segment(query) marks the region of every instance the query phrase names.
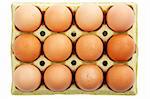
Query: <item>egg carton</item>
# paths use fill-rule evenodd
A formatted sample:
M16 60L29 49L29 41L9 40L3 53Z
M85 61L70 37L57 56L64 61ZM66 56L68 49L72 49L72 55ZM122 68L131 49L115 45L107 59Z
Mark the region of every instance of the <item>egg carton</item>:
M104 81L103 85L98 89L94 91L84 91L78 88L74 82L75 81L73 81L71 86L66 90L62 92L54 92L46 88L43 82L42 81L40 87L36 90L32 92L23 92L19 90L15 87L14 83L12 83L12 94L17 95L39 95L48 94L46 95L53 94L92 94L111 95L135 95L137 92L137 80L136 80L132 88L126 92L118 93L115 92L110 89ZM105 45L111 36L115 34L120 34L119 32L115 32L110 29L107 25L105 20L105 18L101 27L95 31L91 32L85 32L79 29L73 19L73 23L67 31L60 33L68 36L71 40L74 45L75 44L78 38L83 35L92 34L99 36ZM62 62L56 62L62 64L63 64L69 67L72 71L74 73L79 66L83 64L95 64L99 66L103 71L104 73L113 65L119 63L119 62L115 62L110 59L107 55L106 51L103 52L103 54L98 60L90 62L88 61L84 61L78 58L78 57L73 50L72 54L66 61ZM133 9L135 16L135 20L136 20L133 25L132 28L125 32L122 33L127 34L129 34L133 39L136 45L136 51L133 55L133 56L129 61L125 62L120 62L129 65L137 75L137 64L138 66L137 59L137 32L138 34L137 27L137 5L134 3L129 2L131 3L125 3L127 4ZM42 43L49 36L57 33L51 31L45 26L44 21L39 28L35 31L33 33ZM39 58L33 62L27 64L32 64L39 68L42 73L44 72L46 68L52 64L56 63L49 60L42 54L41 54ZM111 6L112 6L117 3L109 2L107 2L103 3L97 2L96 4L101 8L105 16ZM42 13L43 14L49 6L51 6L55 3L40 3L34 2L32 3L28 3L34 5L40 9ZM14 72L17 67L21 65L26 63L20 61L14 56L13 52L11 52L12 60L12 72ZM79 6L86 3L62 3L66 6L71 10L73 15L75 15L75 13ZM12 42L11 41L12 45L16 37L20 35L26 33L20 31L16 28L14 24L12 24ZM18 7L23 4L29 4L27 3L13 3L12 6L12 23L14 22L14 13L17 7Z

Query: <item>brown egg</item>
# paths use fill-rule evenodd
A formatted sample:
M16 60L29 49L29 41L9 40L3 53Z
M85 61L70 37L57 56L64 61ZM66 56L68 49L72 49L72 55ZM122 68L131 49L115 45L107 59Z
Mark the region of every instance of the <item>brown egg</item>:
M15 85L19 90L27 92L36 90L39 86L41 82L41 74L39 70L40 69L38 69L34 66L30 64L25 64L20 66L14 71L13 76L13 81Z
M45 41L43 47L44 53L49 60L57 62L64 61L71 55L72 49L72 44L70 39L66 36L62 34L56 34L49 36Z
M107 47L107 53L110 58L115 61L121 61L119 62L126 61L127 61L131 58L135 51L136 47L134 41L129 35L125 34L119 34L117 35L113 35L108 42Z
M103 21L103 13L100 7L96 5L92 4L88 4L84 5L81 5L77 10L75 16L76 24L84 31L93 31L99 28L101 25Z
M55 4L57 5L50 6L46 11L44 16L44 20L47 27L51 30L55 32L62 32L67 30L70 26L72 22L72 14L70 10L65 6L60 4Z
M103 49L103 44L101 40L98 36L92 35L83 35L85 36L81 36L78 40L76 44L76 50L77 54L79 57L80 58L83 60L88 61L92 61L96 60L102 55Z
M75 80L78 87L85 91L93 91L97 89L102 85L103 79L103 73L101 69L96 65L90 64L85 64L87 65L83 65L78 68L75 74Z
M132 7L131 9L128 5L124 4L117 4L113 6L108 10L106 20L107 18L107 23L109 27L113 30L117 32L124 32L131 28L134 22L134 13L132 9Z
M124 92L128 90L133 86L135 79L135 75L133 70L128 66L124 64L115 64L117 65L113 65L108 71L106 76L106 80L108 85L113 91L118 92Z
M50 90L55 91L63 91L67 89L71 84L72 80L72 74L70 70L67 66L60 64L54 64L50 66L46 69L46 70L44 74L44 80L45 84Z
M42 19L42 15L39 9L36 7L32 5L26 4L19 6L16 10L14 14L14 23L17 28L21 31L26 32L32 32L39 28L39 27L41 24Z
M25 62L32 62L39 57L41 50L41 44L39 40L34 35L28 34L23 34L19 36L18 36L14 42L13 43L12 49L14 53L14 54L20 61Z

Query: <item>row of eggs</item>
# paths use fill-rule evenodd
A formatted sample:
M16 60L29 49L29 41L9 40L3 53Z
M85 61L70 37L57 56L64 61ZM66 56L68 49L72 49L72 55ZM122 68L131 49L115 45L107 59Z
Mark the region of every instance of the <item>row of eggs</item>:
M61 4L54 4L47 9L44 14L44 22L48 29L55 32L63 32L67 30L71 25L73 20L73 15L70 9L67 7ZM75 21L78 27L82 30L88 32L94 31L98 29L102 24L104 20L104 16L103 12L99 6L94 4L86 4L84 5L80 5L75 14ZM40 10L36 6L27 4L23 4L25 5L20 5L20 6L16 8L14 15L14 23L17 28L21 31L26 32L32 32L38 29L40 26L42 22L42 14ZM113 5L108 11L106 17L106 21L108 25L113 31L120 32L124 32L130 29L134 23L134 12L131 7L125 4L115 4L117 5Z
M72 73L68 67L62 64L54 64L48 67L44 72L43 77L42 75L38 68L36 66L29 64L23 64L25 65L21 65L17 68L16 69L13 74L13 80L14 84L20 91L25 92L31 92L37 90L40 86L42 80L43 80L45 85L49 90L57 92L64 91L68 89L71 85L72 84L72 80L75 78L75 83L79 89L86 91L94 91L102 87L104 81L106 80L106 83L110 89L116 92L125 92L131 89L135 81L135 74L133 70L127 65L123 64L116 64L114 65L107 71L106 76L106 78L102 71L99 67L99 66L92 64L88 64L82 65L77 69L75 73L75 77L74 78L72 74Z
M23 62L32 62L38 58L40 56L41 52L44 52L44 54L50 61L57 62L61 62L67 60L70 56L75 46L75 50L75 51L78 57L83 60L86 61L95 61L100 58L105 50L104 45L102 41L98 36L91 34L84 35L80 37L77 41L74 47L71 41L66 35L62 34L54 34L49 36L44 42L42 45L38 38L31 34L22 34L18 36L13 43L12 48L13 52L17 59L18 59ZM123 62L127 61L132 57L135 52L136 48L136 45L133 39L127 34L118 34L114 35L108 40L107 45L107 53L111 60L112 59L114 61ZM43 50L41 50L42 48L43 46Z

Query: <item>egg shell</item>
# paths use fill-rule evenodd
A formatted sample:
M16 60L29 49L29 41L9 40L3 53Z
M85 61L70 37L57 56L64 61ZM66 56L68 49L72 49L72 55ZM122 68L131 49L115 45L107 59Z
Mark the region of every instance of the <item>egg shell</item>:
M36 30L40 27L42 19L42 15L39 9L36 7L30 4L24 4L20 6L16 9L14 16L14 23L17 28L21 31L26 32L32 32Z
M118 4L114 5L108 10L106 20L107 18L107 23L110 28L114 31L119 32L124 32L131 28L134 22L134 13L132 9L132 8L125 4Z
M76 52L79 58L83 59L81 60L90 61L94 61L98 59L102 55L103 51L103 43L99 37L95 35L83 35L85 36L81 36L77 41L76 46Z
M101 25L103 21L103 13L101 9L100 7L99 9L99 6L92 4L88 4L84 5L81 5L77 10L75 16L76 24L84 31L93 31L99 28Z
M39 57L39 56L41 52L41 44L39 40L34 35L30 34L22 34L18 36L13 43L12 48L12 49L14 53L14 54L17 58L18 59L23 62L32 62Z
M121 62L128 61L132 56L135 52L136 48L136 46L134 40L127 34L116 34L118 35L113 35L110 39L107 44L107 53L108 55L112 60Z
M46 57L50 60L55 62L59 62L64 61L71 55L72 49L72 44L70 39L66 36L62 34L56 34L49 36L45 41L43 46L43 50Z
M75 80L78 87L85 91L93 91L97 89L102 85L103 81L103 73L101 69L96 65L90 64L85 64L87 65L83 65L78 68L75 74Z
M23 64L25 65L21 65L14 71L13 76L13 81L15 86L21 91L26 92L30 92L36 90L39 86L41 82L41 74L38 68L37 68L33 65L27 64Z
M44 15L44 21L46 26L51 30L55 32L62 32L67 30L70 26L72 22L72 14L70 10L65 6L60 4L57 4L50 6L46 11Z
M116 64L112 66L108 71L106 77L106 81L108 85L113 91L118 92L124 92L130 89L133 85L135 81L135 74L133 70L128 66L124 64Z
M72 74L69 68L68 69L65 65L59 64L54 64L50 66L46 69L46 70L44 74L44 82L45 84L50 90L55 91L63 91L67 89L71 84L72 80Z

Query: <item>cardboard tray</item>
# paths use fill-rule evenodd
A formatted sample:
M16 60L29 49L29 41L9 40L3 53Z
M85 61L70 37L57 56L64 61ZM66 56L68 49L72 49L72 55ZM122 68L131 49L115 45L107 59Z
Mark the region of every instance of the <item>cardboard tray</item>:
M92 94L111 95L135 95L137 92L137 78L132 88L129 90L125 92L121 93L117 93L108 88L108 87L105 82L100 88L95 91L88 92L84 91L83 91L77 87L76 86L74 82L72 84L68 89L62 92L54 92L46 88L43 82L42 82L40 87L36 90L32 92L23 92L19 90L15 87L14 83L12 81L12 94L17 95L41 95L48 94L46 95L53 94ZM113 65L119 63L112 61L107 55L105 50L103 54L97 61L87 62L89 61L83 61L76 56L75 52L73 52L71 56L65 61L60 63L65 65L69 67L72 71L73 72L75 72L78 67L83 64L85 64L92 63L97 65L105 72ZM137 49L137 32L138 34L137 27L137 5L134 3L125 3L128 4L133 9L135 16L135 21L131 29L126 32L123 33L128 34L133 38L133 39L136 44L136 51L133 56L129 61L123 63L128 65L133 69L137 77L137 64L138 66L137 54L138 50ZM104 21L102 25L98 30L89 33L99 36L102 40L104 44L106 44L110 37L115 34L120 34L120 33L112 31L107 25L105 21ZM72 43L76 43L77 40L80 36L90 34L87 32L85 32L79 29L75 23L74 21L70 28L66 31L61 33L67 36L71 39ZM33 36L34 35L42 42L49 36L57 33L50 31L42 22L42 24L39 29L33 32ZM41 71L42 72L44 72L45 69L52 64L55 64L55 62L52 62L49 60L42 54L38 59L31 63L28 64L32 64L38 67ZM26 33L18 30L16 28L13 22L14 22L14 13L17 7L18 7L23 4L27 4L28 3L13 3L12 6L12 40L11 41L12 45L16 37L24 33ZM44 13L48 7L53 5L55 3L38 3L34 2L29 4L32 4L38 7L41 11L44 15ZM102 10L104 14L106 14L110 7L116 3L107 2L105 3L95 3L93 4L97 4ZM16 68L22 64L27 64L20 61L14 56L13 52L11 52L12 60L12 73L14 72ZM86 3L62 3L65 5L71 10L73 15L74 15L77 9L80 5L84 4ZM45 62L44 66L42 66L41 67L40 62L43 61ZM76 36L72 36L72 33L76 33ZM72 61L76 61L76 64L72 64ZM44 37L40 35L43 33L45 33ZM105 66L104 61L107 63L107 66ZM105 37L105 33L107 34Z

